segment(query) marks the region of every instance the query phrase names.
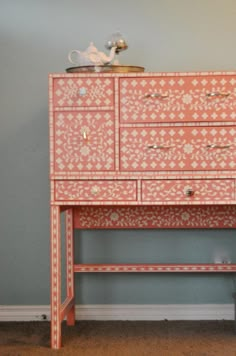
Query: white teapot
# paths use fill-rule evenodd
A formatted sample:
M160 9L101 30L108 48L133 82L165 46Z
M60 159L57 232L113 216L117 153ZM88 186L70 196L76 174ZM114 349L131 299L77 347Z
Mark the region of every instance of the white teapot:
M99 52L98 49L94 46L93 42L91 42L88 48L83 52L82 52L78 50L71 50L68 55L68 58L71 63L74 64L81 66L92 65L101 65L110 64L114 57L115 56L116 46L114 46L110 49L110 53L108 56L104 53L103 52Z

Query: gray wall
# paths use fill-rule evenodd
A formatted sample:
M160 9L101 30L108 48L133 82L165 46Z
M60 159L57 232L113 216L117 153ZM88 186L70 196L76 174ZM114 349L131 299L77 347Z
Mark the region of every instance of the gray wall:
M104 50L104 42L112 32L119 30L125 34L130 48L120 56L121 63L145 66L146 71L179 71L234 70L236 66L236 24L236 0L148 0L144 1L130 0L109 1L79 0L0 0L0 6L0 161L1 165L0 182L1 195L0 216L0 304L16 304L20 305L49 304L49 219L48 142L48 72L62 72L70 65L67 61L67 53L71 48L85 49L92 40L100 50ZM162 261L212 262L215 251L223 250L235 261L233 254L236 246L235 231L195 230L133 231L93 231L77 232L77 259L94 262L152 262L156 258ZM233 276L215 275L192 275L93 274L76 277L78 302L83 303L231 303L234 284Z

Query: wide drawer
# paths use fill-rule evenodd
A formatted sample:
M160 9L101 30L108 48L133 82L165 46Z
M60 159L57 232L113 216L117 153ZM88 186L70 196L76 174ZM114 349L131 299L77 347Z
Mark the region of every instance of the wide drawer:
M236 128L228 126L217 126L213 127L201 126L182 127L180 126L166 127L129 127L121 129L121 133L120 162L121 170L128 171L162 171L185 170L234 170L236 165Z
M111 78L97 78L99 77L92 78L88 78L54 78L53 85L53 103L55 107L104 107L113 107L114 103L114 80Z
M137 198L137 192L136 181L116 180L117 181L101 180L98 181L94 180L86 181L88 180L82 180L78 181L55 181L55 200L62 200L85 201L135 201Z
M172 179L174 180L142 180L142 201L146 202L155 201L191 201L202 201L207 202L214 201L224 201L235 200L235 183L234 179L202 179L178 180Z
M120 104L121 108L120 115L120 119L122 123L143 122L212 122L236 121L235 106L236 108L236 76L214 75L199 76L196 75L192 76L171 76L153 77L131 78L122 78L120 81Z

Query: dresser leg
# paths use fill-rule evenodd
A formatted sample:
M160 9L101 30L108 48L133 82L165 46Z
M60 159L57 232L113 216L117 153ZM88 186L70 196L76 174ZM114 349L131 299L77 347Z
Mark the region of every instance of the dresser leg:
M75 324L75 305L73 305L73 306L69 312L67 316L67 325L70 326L74 326Z
M61 346L61 243L60 220L60 206L51 206L51 347L54 349L59 349Z
M66 262L67 290L67 298L75 300L74 295L74 273L73 269L74 259L74 241L73 234L74 230L73 217L73 208L71 208L66 211ZM75 325L75 302L73 302L73 305L69 311L67 315L67 325Z

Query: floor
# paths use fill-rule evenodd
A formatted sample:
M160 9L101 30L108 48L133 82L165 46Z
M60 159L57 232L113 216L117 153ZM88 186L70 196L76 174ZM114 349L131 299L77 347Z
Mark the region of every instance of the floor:
M220 321L78 321L74 327L69 327L63 322L63 347L59 350L50 350L50 322L0 322L0 356L47 355L57 355L108 356L142 356L140 355L157 356L236 356L236 342L235 323L232 321Z

